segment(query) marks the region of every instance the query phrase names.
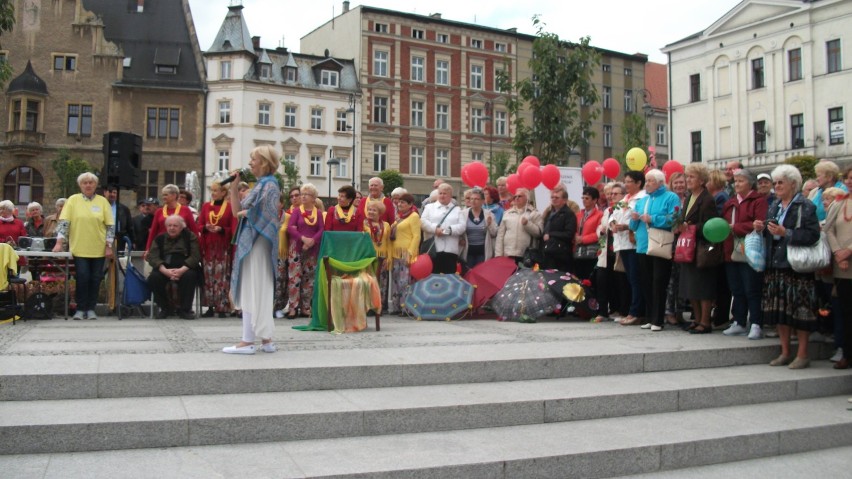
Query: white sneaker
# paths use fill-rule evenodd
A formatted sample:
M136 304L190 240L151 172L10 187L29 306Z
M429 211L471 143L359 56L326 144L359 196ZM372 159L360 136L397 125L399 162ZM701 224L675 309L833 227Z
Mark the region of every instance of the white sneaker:
M652 328L652 324L653 323L649 323L651 322L643 324L640 328L643 329L650 329Z
M222 349L222 352L226 354L249 355L255 354L256 350L255 345L247 345L242 347L234 346L229 346Z
M658 332L663 330L663 326L653 325L649 329L653 332Z
M836 362L840 361L843 357L843 349L838 347L835 353L830 359L831 362Z
M760 326L756 324L752 324L748 335L748 339L752 340L756 340L763 339L764 334Z
M96 320L99 318L94 310L88 310L86 314L87 319L92 320Z
M735 322L735 323L731 324L728 328L723 331L723 335L730 336L735 336L744 335L749 331L744 327L742 326Z
M277 310L274 315L276 319L283 319L285 315L284 311L282 310Z
M77 311L76 311L72 318L74 320L82 320L86 318L86 314L84 311L80 310L79 310Z
M273 353L277 351L277 348L275 344L271 342L267 343L265 343L260 346L260 350L266 353Z

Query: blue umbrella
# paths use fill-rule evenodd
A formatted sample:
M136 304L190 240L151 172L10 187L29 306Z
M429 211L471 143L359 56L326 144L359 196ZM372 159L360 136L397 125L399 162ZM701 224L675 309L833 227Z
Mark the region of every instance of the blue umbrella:
M450 320L472 309L473 286L456 274L433 274L413 284L403 303L407 311L418 320Z

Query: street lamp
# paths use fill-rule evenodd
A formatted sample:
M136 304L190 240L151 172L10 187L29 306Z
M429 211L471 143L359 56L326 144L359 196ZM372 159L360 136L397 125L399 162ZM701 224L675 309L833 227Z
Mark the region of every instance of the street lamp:
M347 126L352 132L352 151L351 155L352 171L352 185L354 188L356 184L355 177L355 173L356 163L355 154L356 150L355 125L355 95L350 93L349 98L349 107L346 111L347 114L350 113L352 114L352 124Z
M328 169L328 198L332 197L331 193L332 189L332 167L337 165L339 169L339 167L341 160L337 158L331 158L327 161Z

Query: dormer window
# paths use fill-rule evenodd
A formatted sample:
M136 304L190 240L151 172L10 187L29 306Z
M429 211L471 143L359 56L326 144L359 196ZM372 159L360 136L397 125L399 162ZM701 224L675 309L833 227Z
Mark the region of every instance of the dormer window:
M156 48L154 61L155 67L155 73L160 74L169 74L173 75L177 73L177 68L179 64L180 52L180 48L164 47Z
M271 65L267 64L261 64L260 67L260 77L261 79L268 80L272 78L272 69Z
M326 70L321 70L321 85L333 87L337 87L339 83L339 76L338 72L334 71Z
M296 68L292 67L286 67L286 81L291 83L295 83L296 81Z

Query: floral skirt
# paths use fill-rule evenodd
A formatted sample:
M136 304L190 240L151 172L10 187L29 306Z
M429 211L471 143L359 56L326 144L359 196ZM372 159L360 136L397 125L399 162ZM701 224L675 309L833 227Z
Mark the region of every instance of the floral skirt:
M227 247L226 248L216 249L212 248L206 249L202 259L204 288L203 286L203 303L218 313L228 313L232 309L230 297L230 287L232 268L232 248Z
M765 324L790 326L798 330L809 331L817 331L819 327L816 312L818 305L816 294L814 275L797 273L791 269L769 269L765 274L762 296L762 306Z
M411 280L408 258L394 258L392 261L392 268L390 273L391 277L387 311L390 314L395 314L401 312L405 297L407 291Z

